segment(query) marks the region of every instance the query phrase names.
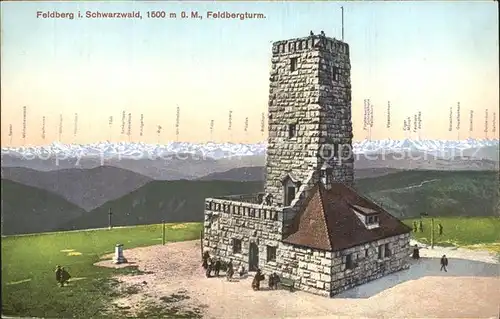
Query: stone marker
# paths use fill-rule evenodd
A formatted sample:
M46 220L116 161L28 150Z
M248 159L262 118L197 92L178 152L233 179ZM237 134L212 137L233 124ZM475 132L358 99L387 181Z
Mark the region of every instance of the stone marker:
M115 247L115 255L113 261L116 264L127 263L127 260L124 258L123 253L123 244L117 244Z

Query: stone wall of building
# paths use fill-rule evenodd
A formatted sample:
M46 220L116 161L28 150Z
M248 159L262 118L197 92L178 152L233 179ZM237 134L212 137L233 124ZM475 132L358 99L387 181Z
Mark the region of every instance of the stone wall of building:
M335 256L335 252L328 252L302 247L292 245L284 243L280 243L277 260L275 263L268 263L263 270L268 272L275 271L280 277L289 278L295 281L295 288L300 290L319 295L326 296L330 296L331 282L331 273L333 262Z
M320 143L332 149L332 155L325 159L332 168L331 176L331 180L345 183L351 186L354 180L354 155L352 151L352 140L353 136L351 104L351 85L350 74L351 68L349 54L349 46L345 43L338 41L326 41L319 49L319 74L318 79L321 92L319 104L323 107L319 111L319 116L321 120ZM337 148L336 152L333 148Z
M217 256L226 261L232 259L235 266L243 263L248 270L250 244L255 243L258 248L258 266L267 275L275 271L280 277L290 278L294 280L297 289L323 296L331 296L351 288L400 270L409 268L410 248L409 244L410 234L406 234L388 238L336 252L328 252L282 243L286 211L292 208L286 208L231 201L223 199L207 199L206 204L203 245L213 256ZM385 255L385 244L389 244L391 255L379 259L378 247L382 246ZM241 253L233 253L233 239L241 240ZM276 247L276 259L268 260L267 247ZM353 269L346 269L346 263L347 255L351 255L352 261L355 265Z
M262 268L265 273L276 272L281 276L295 280L297 289L323 296L333 296L343 291L373 280L394 272L409 268L410 251L409 240L409 233L373 242L336 252L329 252L295 246L280 242L276 262L265 263ZM378 246L390 244L391 256L380 259L378 257ZM353 269L346 269L346 259L349 254L353 257L352 261L357 264Z
M351 248L345 250L337 253L336 257L333 259L331 285L332 294L334 295L351 288L379 278L388 274L405 269L409 269L410 249L409 241L410 239L410 233L387 238ZM385 244L389 244L391 255L379 259L378 248L380 246L384 247ZM350 253L353 261L356 265L353 269L346 269L346 258Z
M242 202L238 202L222 199L215 199L211 198L205 200L205 216L203 242L204 249L210 251L213 256L217 256L226 262L233 258L233 263L237 265L242 262L248 270L250 242L257 245L259 252L258 256L260 268L264 267L267 257L267 246L278 247L279 243L282 239L283 217L283 208ZM233 239L241 240L241 252L236 254L233 253Z
M284 188L281 182L283 177L288 173L301 182L305 180L310 171L319 169L325 160L332 166L331 175L334 180L349 183L353 181L353 156L346 152L342 165L332 157L326 158L321 153L323 145L335 144L350 146L352 139L350 66L348 45L342 42L322 36L313 36L309 37L277 42L273 43L273 51L270 81L268 130L269 134L268 138L265 192L272 194L274 202L284 204ZM295 136L289 137L290 125L295 126ZM296 63L296 69L291 69Z

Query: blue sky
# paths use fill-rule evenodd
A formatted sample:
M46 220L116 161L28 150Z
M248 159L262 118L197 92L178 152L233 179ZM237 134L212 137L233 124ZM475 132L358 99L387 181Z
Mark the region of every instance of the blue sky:
M267 107L269 60L272 41L305 36L312 30L316 33L323 29L328 36L341 38L341 6L345 8L345 41L349 43L351 55L355 133L362 139L362 99L369 98L382 108L374 115L380 119L380 127L374 134L386 137L382 106L389 100L396 106L394 115L403 119L408 113L419 110L439 116L441 121L447 122L449 107L460 101L464 109L475 109L479 116L485 108L498 109L498 14L495 2L360 2L206 2L113 2L109 3L87 2L44 3L40 2L2 2L2 124L18 121L20 105L30 105L32 117L37 118L46 113L55 118L59 112L71 117L74 112L89 113L83 117L89 127L113 114L118 117L122 109L136 113L144 112L146 118L161 117L175 114L175 107L180 103L191 125L205 125L209 114L222 123L231 108L236 117L249 117L256 124ZM251 20L167 20L145 19L146 12L155 10L170 12L197 11L202 14L207 11L252 12L265 14L267 19ZM106 12L140 10L144 16L143 20L125 19L108 20L84 19L36 19L36 11L83 12L88 10ZM195 140L203 138L207 132L190 132L185 139ZM86 139L94 140L102 138L95 132L89 132ZM429 130L430 134L444 138L447 133ZM249 138L260 138L257 127ZM219 136L222 140L226 133L220 124Z

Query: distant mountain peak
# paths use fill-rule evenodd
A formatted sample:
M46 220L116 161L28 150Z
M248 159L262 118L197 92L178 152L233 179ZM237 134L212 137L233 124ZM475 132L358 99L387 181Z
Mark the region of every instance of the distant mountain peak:
M201 144L182 142L173 142L165 144L148 144L140 142L112 142L107 141L84 145L76 144L65 144L58 142L43 146L9 147L2 147L2 156L7 154L26 158L57 157L66 159L71 158L94 157L107 159L111 158L150 159L178 158L182 159L188 156L210 159L215 159L257 155L265 155L267 143L248 144L228 143L209 143ZM446 153L450 151L494 146L498 147L499 139L469 139L463 140L417 140L411 139L395 140L391 139L377 140L364 140L353 143L353 151L358 154L380 152L416 151L434 153Z

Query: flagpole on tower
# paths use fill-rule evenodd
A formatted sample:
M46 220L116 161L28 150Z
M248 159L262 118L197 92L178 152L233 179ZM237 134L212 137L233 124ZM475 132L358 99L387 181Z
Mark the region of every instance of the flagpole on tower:
M342 5L341 7L341 38L343 42L344 40L344 9Z

